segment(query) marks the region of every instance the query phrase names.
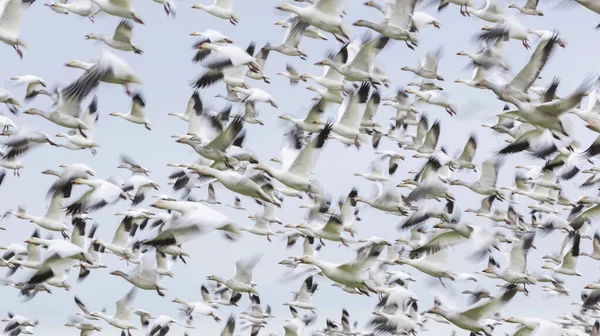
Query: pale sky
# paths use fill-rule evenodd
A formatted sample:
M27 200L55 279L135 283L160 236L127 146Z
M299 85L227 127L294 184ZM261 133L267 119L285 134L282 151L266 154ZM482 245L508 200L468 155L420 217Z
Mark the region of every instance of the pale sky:
M234 10L241 19L238 27L192 7L193 2L176 0L177 18L167 18L160 4L136 1L136 10L147 25L134 25L133 40L144 52L144 56L110 50L129 62L144 83L139 88L146 96L148 117L154 125L152 131L110 116L111 112L128 112L130 100L119 86L102 83L97 91L100 118L95 138L101 147L95 157L88 151L74 151L46 146L33 150L20 159L25 166L19 179L9 173L0 189L0 211L25 206L34 216L45 213L45 193L54 178L39 173L46 169L57 169L61 163L83 162L92 167L101 179L114 175L124 179L129 177L128 171L116 169L121 153L128 154L153 172L149 176L161 185L160 193L173 194L166 178L173 170L165 165L169 162L193 162L197 154L189 147L175 143L172 133L186 133L187 125L181 120L167 115L171 111L182 112L192 91L188 83L204 71L202 67L190 62L194 52L189 48L196 40L190 32L217 29L245 49L250 41L256 41L257 49L267 42L281 43L285 30L273 24L288 15L273 8L281 2L272 0L252 1L234 0ZM434 8L422 9L438 18L443 28L426 27L422 30L419 47L413 52L403 42L391 41L377 59L393 83L391 88L382 90L384 97L417 78L399 69L404 66L415 66L427 51L445 45L439 71L447 81L440 83L457 108L458 116L452 118L441 108L418 104L418 110L427 111L430 121L438 118L442 121L440 143L452 154L461 151L472 130L479 134L479 146L475 160L479 164L505 142L479 125L493 121L504 105L489 92L454 83L455 79L471 79L472 72L463 70L468 59L454 55L461 50L477 51L472 36L488 23L473 17L461 17L457 6L451 5L439 14ZM152 291L138 292L133 307L176 317L178 306L171 299L201 300L200 287L207 275L233 276L233 262L251 253L264 253L253 275L263 304L270 304L276 317L262 333L282 332L283 321L291 316L283 302L291 299L290 291L298 291L301 281L283 285L279 280L285 269L276 262L301 253L301 243L289 251L278 238L269 243L265 238L245 234L240 242L230 243L214 232L184 246L192 256L186 266L179 262L173 267L174 279L163 278L167 296L162 298ZM21 62L10 46L0 45L0 85L22 100L25 87L14 88L9 78L16 75L32 74L44 78L50 85L71 83L82 71L63 66L73 58L92 62L106 46L83 38L90 33L112 35L121 18L99 14L94 24L85 18L54 13L39 0L27 10L22 23L21 36L28 46ZM95 271L82 283L76 283L76 270L70 275L71 291L53 288L53 295L41 294L31 301L22 303L15 289L0 286L0 313L10 311L41 321L35 331L40 335L77 335L79 330L62 327L69 316L77 312L72 296L77 295L94 311L106 307L109 314L114 313L114 302L132 288L124 279L109 275L110 270L128 270L123 262L107 255L104 259L109 269ZM279 105L279 110L264 104L257 106L266 125L247 125L246 146L265 162L278 155L283 134L291 126L276 117L284 113L303 117L312 104L313 92L304 89L305 83L290 88L288 79L276 75L290 61L298 71L320 74L322 69L312 64L321 60L328 49L337 49L341 46L328 33L329 41L303 39L302 48L310 57L305 61L272 52L266 64L266 72L271 78L271 85L248 79L247 84L269 91ZM568 11L542 2L543 17L522 16L516 10L506 9L506 15L515 15L529 29L559 30L568 43L567 49L558 49L542 74L541 84L547 85L555 75L561 78L560 95L566 95L576 88L585 76L596 71L600 47L596 44L598 15L578 5ZM335 201L357 186L360 195L370 196L373 183L352 175L366 170L375 156L370 146L363 146L360 151L331 140L327 144L314 173ZM597 266L589 259L580 258L578 267L586 276L564 279L572 297L546 298L539 288L531 288L529 298L519 293L502 312L503 316L519 315L551 318L573 309L568 303L577 300L583 287L600 276ZM330 280L317 279L321 286L313 298L319 318L311 328L323 329L326 317L338 321L343 306L363 325L369 320L377 299L350 295L330 285ZM400 219L361 205L360 237L381 236L391 241L407 233L394 230ZM110 240L120 220L114 213L128 209L127 203L121 202L91 215L99 224L98 237ZM411 287L419 297L419 311L429 309L433 303L433 279L404 265L397 268L410 272L418 281ZM0 231L0 245L24 241L34 229L33 223L10 218L2 222L7 231ZM557 252L563 234L554 234L535 241L537 248L529 254L529 271L539 272L543 255ZM246 294L236 309L220 308L221 325L206 316L196 319L197 330L192 335L214 334L220 331L231 312L241 313L250 303ZM64 130L41 117L27 115L13 116L2 106L1 111L19 125L43 131L53 136ZM377 22L383 18L380 13L356 0L349 0L346 8L348 25L361 18ZM535 47L528 51L517 41L511 39L505 57L515 74L525 64ZM263 210L249 198L242 198L248 212L214 205L241 226L253 225L247 216ZM457 272L474 272L485 268L485 261L476 265L464 261L465 246L451 251L447 267ZM304 201L287 198L278 215L285 223L301 224L305 212L297 207ZM341 263L354 257L354 252L330 241L317 258ZM451 187L461 209L477 208L482 197L460 187ZM511 185L516 163L530 162L523 154L508 159L500 174L499 184ZM213 96L225 92L224 83L200 91L206 105L219 109L228 103ZM408 159L401 164L392 181L396 183L411 176L406 172L420 167L425 161L411 158L413 152L406 152ZM585 149L597 135L582 127L581 121L569 116L576 137ZM464 306L466 298L459 293L474 286L468 283L450 285L448 291L458 306ZM449 335L452 327L429 322L423 335ZM376 119L387 128L389 118L396 113L392 108L380 106ZM574 199L580 194L572 187L581 183L579 176L573 181L564 183L566 195ZM50 111L52 103L45 97L39 97L28 106ZM224 203L232 202L233 194L221 186L216 186L217 197ZM480 278L479 286L494 292L500 282ZM490 229L492 222L466 214L462 217ZM103 335L116 335L120 331L100 321ZM477 179L473 172L462 172L455 176L469 182ZM528 217L528 199L520 198L519 212ZM380 149L397 149L395 143L383 139ZM352 27L352 36L357 37L365 33L367 28ZM496 330L495 336L513 329L510 325ZM591 251L591 241L582 242L582 251ZM498 252L496 256L504 268L509 263ZM29 273L20 270L13 278L21 280ZM338 107L330 106L326 115L334 117ZM198 197L206 198L206 189L193 192ZM235 104L232 112L242 112L243 105ZM73 194L78 195L86 187L78 187ZM468 335L467 331L457 329L459 335ZM171 334L182 334L177 327Z

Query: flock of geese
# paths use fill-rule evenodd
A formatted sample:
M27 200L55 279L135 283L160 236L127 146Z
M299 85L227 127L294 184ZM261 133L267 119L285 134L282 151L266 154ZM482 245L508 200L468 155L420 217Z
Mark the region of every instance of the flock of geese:
M210 324L219 324L222 335L322 335L341 336L441 334L495 335L514 324L512 335L552 336L600 335L600 282L591 282L583 288L568 289L564 279L583 276L578 259L600 260L600 233L591 227L600 210L600 197L567 195L562 188L573 185L578 193L600 187L600 170L593 162L600 153L600 135L596 139L574 133L563 120L568 113L578 118L590 131L600 133L600 86L594 77L581 78L581 85L558 96L558 77L545 86L536 84L541 75L552 78L552 72L544 69L567 43L557 30L527 29L516 19L520 16L544 16L536 0L508 6L489 0L480 9L470 0L404 0L368 1L360 5L381 12L380 22L348 21L345 0L299 0L277 4L275 11L289 13L289 18L275 22L284 32L283 43L258 46L254 42L233 40L213 28L195 32L192 59L203 71L189 83L192 88L184 113L169 113L182 120L182 128L172 136L175 143L195 152L196 161L167 164L174 169L167 186L151 171L163 161L141 163L126 154L112 153L122 161L117 168L129 171L127 179L99 177L94 168L100 146L94 135L96 127L114 122L147 129L146 138L162 125L152 124L140 77L119 54L134 53L144 57L144 50L134 43L134 26L146 24L128 0L60 0L45 4L56 15L82 16L92 22L117 17L113 36L90 32L84 39L101 41L106 48L93 63L73 59L65 65L82 70L69 84L52 86L40 77L29 74L9 78L27 89L0 90L0 100L8 113L0 116L0 193L3 205L0 238L3 296L16 295L33 307L39 298L59 290L72 291L71 303L63 303L66 328L78 328L81 334L203 335ZM438 11L446 10L479 20L483 28L474 35L480 50L456 52L467 58L474 77L455 81L476 95L485 91L505 104L495 124L483 124L483 130L459 130L456 139L466 138L463 146L451 149L439 143L442 123L425 109L458 117L463 113L443 91L448 82L440 65L444 49L429 50L417 67L402 66L418 80L401 84L388 77L377 58L394 44L405 51L418 50L423 29L447 29L432 14L421 11L432 7ZM210 274L199 287L201 296L191 293L185 298L171 297L161 278L173 278L172 283L183 286L209 256L190 253L191 246L211 241L226 254L229 244L240 244L253 234L275 254L275 245L303 245L301 254L281 257L282 287L297 279L300 287L288 301L265 302L261 293L269 289L253 281L253 271L263 258L250 243L234 265L235 274ZM316 96L302 118L280 113L281 124L286 126L279 156L269 159L259 149L245 146L246 136L267 131L272 139L275 125L259 118L258 109L280 110L293 108L286 99L254 86L257 82L269 85L274 72L294 85L307 82ZM374 151L369 170L354 174L374 186L373 196L349 185L337 204L315 173L321 156L337 155L338 165L365 166L327 148L330 142L341 142L343 151ZM34 57L20 33L21 24L36 24L26 18L34 0L0 0L0 41L14 49L19 58ZM577 298L559 317L541 319L535 311L556 298L532 305L531 316L511 314L510 300L536 292ZM52 177L48 185L23 187L32 198L45 195L49 202L43 215L11 202L10 192L37 171ZM7 335L49 334L41 317L0 305L8 311L3 329ZM131 101L128 113L114 112L100 123L100 102L109 98L97 94L97 87L120 84ZM216 0L212 5L198 4L191 7L236 26L245 20L230 0ZM50 151L60 151L67 158L71 151L90 152L89 161L62 164L59 168L28 165L29 158L54 155ZM343 314L317 321L318 308L312 299L342 290L344 302L333 302ZM121 285L90 302L91 293L76 290L88 277L113 281L118 276ZM135 295L156 296L181 310L179 316L159 315L160 307L138 307ZM563 241L544 257L541 269L528 266L528 252L547 243L549 233ZM374 212L394 225L399 234L391 238L360 234L367 226L384 225L369 218ZM530 57L517 64L508 64L504 50L513 42L525 47ZM26 126L30 118L42 118L64 130L55 136ZM300 47L304 38L320 41L327 56L316 60ZM493 133L502 138L502 145L493 152L478 152L479 139ZM447 255L463 248L471 273L460 273ZM334 249L353 256L341 264L319 259L317 253ZM360 324L350 316L358 302L367 302L375 308ZM284 210L294 206L302 198L307 217L281 220ZM322 75L298 72L296 57L325 69ZM222 109L211 109L205 89L214 86L224 89L212 101L227 101ZM481 200L479 209L462 209L457 192ZM455 308L448 298L460 285L468 308ZM117 221L98 221L95 214L118 205ZM122 295L112 313L99 309L117 291ZM514 185L498 184L499 172L513 169ZM600 1L571 0L600 15ZM247 216L252 226L231 220L232 214L261 209ZM29 226L32 233L23 241L11 232L15 226ZM172 18L178 10L172 0L156 0ZM275 57L286 58L286 69L272 69L268 61ZM144 139L122 145L122 152L136 152ZM217 196L215 187L234 193L233 203ZM531 164L505 165L507 157L519 157ZM393 111L391 118L376 118L379 108ZM409 161L421 167L400 177ZM114 232L113 240L102 240L95 232ZM484 289L479 282L491 278L496 287ZM387 98L383 93L394 85L404 85ZM45 111L37 108L44 99L54 105ZM417 279L430 293L415 290ZM268 8L267 1L256 1L256 6ZM238 105L243 113L231 112ZM337 109L337 118L327 115Z

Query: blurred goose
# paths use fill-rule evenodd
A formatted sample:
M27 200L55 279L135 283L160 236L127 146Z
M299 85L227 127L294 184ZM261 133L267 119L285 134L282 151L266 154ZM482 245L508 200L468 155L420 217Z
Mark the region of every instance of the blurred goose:
M0 41L13 47L21 59L23 58L23 54L21 48L27 48L26 44L20 39L19 34L23 11L34 1L26 0L7 0L3 5L3 10L0 16Z
M90 0L94 3L100 8L95 14L101 11L114 16L120 17L126 19L131 19L140 24L144 24L143 20L139 17L135 11L132 6L131 0Z
M99 318L105 320L107 323L116 328L127 332L128 336L131 336L130 330L139 330L136 326L132 324L131 320L133 311L131 307L131 303L135 297L136 293L136 288L134 287L123 297L116 301L116 310L114 315L107 315L102 312L95 312L91 313L91 316Z
M523 14L527 15L536 16L544 16L544 14L536 8L538 6L539 0L527 0L524 6L521 7L515 4L512 4L508 7L516 9Z
M350 39L348 30L344 23L341 15L343 11L343 7L345 3L343 0L335 0L332 2L324 2L318 1L307 7L298 7L287 2L275 7L276 9L294 13L304 21L313 26L321 30L332 33L338 41L344 42L338 35L342 36L346 39Z

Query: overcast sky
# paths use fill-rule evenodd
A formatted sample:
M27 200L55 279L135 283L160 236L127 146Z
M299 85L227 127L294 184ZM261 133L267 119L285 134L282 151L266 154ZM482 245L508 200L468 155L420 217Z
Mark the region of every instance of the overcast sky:
M267 42L281 43L285 30L272 24L288 15L274 9L280 0L234 1L235 12L241 18L238 27L191 7L195 2L176 0L177 15L175 19L166 17L161 5L148 1L134 3L146 26L134 25L133 40L144 51L143 55L113 51L128 61L144 83L139 88L147 99L147 113L154 126L152 131L110 116L111 112L128 112L131 102L120 86L102 83L97 91L100 118L95 138L101 147L95 157L88 151L71 151L47 146L32 151L21 159L25 167L18 178L9 173L0 190L0 211L25 206L33 215L43 215L46 204L45 193L54 178L39 173L46 169L57 169L61 163L82 162L92 166L100 179L115 175L127 180L129 171L116 169L121 153L128 154L152 171L151 177L161 185L160 193L173 194L166 178L173 170L165 165L169 162L192 162L198 156L191 148L175 143L172 134L186 132L187 126L182 120L166 115L172 111L183 112L193 91L188 84L204 70L191 62L193 51L189 48L196 38L188 36L194 31L217 29L244 48L253 40L259 48ZM418 50L409 50L403 42L391 41L378 58L393 84L382 92L384 96L393 95L396 89L417 78L399 69L404 66L416 66L427 51L444 45L444 54L438 71L447 80L441 85L457 108L458 116L450 118L443 108L419 105L419 110L426 111L431 120L438 118L442 121L440 143L452 154L461 150L472 131L477 131L480 146L475 160L479 164L505 142L479 125L495 121L494 116L504 105L489 91L478 90L454 83L455 79L471 79L472 72L463 70L468 59L454 55L461 50L477 51L472 37L486 23L474 17L461 17L457 6L452 5L439 14L432 8L421 9L436 16L442 24L441 30L430 27L423 29ZM139 292L133 307L177 317L177 306L171 299L201 300L200 287L209 274L232 277L234 261L253 253L265 253L253 276L263 303L270 304L276 317L262 333L282 331L283 321L291 316L282 302L291 299L290 291L299 289L300 281L282 285L279 279L285 270L276 262L301 253L301 243L289 251L277 238L270 243L264 238L246 234L238 243L229 243L215 232L185 245L191 256L186 266L178 262L174 267L175 278L161 280L168 289L163 299L153 291ZM32 74L44 78L50 85L71 83L82 70L64 67L72 58L92 62L106 46L83 38L90 33L112 35L121 18L99 14L95 23L74 15L58 15L45 6L39 0L27 10L22 23L21 36L28 46L21 61L11 47L0 44L0 85L22 100L25 87L14 88L9 78L16 75ZM35 332L40 335L76 335L78 331L61 326L77 311L72 297L77 294L93 311L106 307L109 314L114 313L114 302L132 288L125 280L107 273L116 269L127 271L127 265L111 256L103 258L109 269L95 271L82 283L76 283L76 271L68 278L73 287L70 293L54 287L52 295L40 294L33 301L22 303L13 288L0 287L0 311L10 311L41 321ZM305 61L272 52L266 64L266 72L271 78L272 84L248 80L249 85L267 90L279 104L279 110L265 104L257 105L266 126L247 125L246 146L265 162L278 155L283 133L291 126L276 118L282 113L303 117L312 104L314 93L305 89L305 83L291 88L287 79L276 75L289 61L298 71L321 74L322 69L312 64L322 59L328 49L339 49L340 45L329 35L329 41L303 39L302 48L310 57ZM566 95L576 88L587 74L598 70L597 15L578 5L567 10L542 2L543 17L517 16L527 28L559 30L569 47L557 51L542 74L541 84L547 85L555 75L561 78L560 95ZM375 156L370 145L358 150L331 140L327 144L314 172L334 200L344 196L355 186L361 195L371 196L373 184L352 174L365 171ZM589 259L581 259L577 269L584 270L585 278L567 279L566 284L572 291L571 297L547 299L538 287L527 298L520 293L501 314L551 318L572 309L568 303L577 299L584 285L597 279L600 273ZM323 328L326 318L339 320L342 306L362 325L368 321L377 299L350 295L330 285L330 281L323 278L314 299L319 319L313 327ZM358 231L363 238L375 235L391 240L409 233L395 231L399 218L362 206ZM128 204L120 203L92 214L100 224L98 235L102 240L110 240L120 220L114 213L128 209ZM32 223L9 217L3 224L8 229L0 232L0 245L24 241L35 228ZM429 309L433 303L432 286L437 286L430 277L408 267L402 267L418 280L412 288L419 296L419 311ZM557 233L536 242L538 249L530 253L530 270L540 272L542 255L556 253L563 236ZM359 19L379 21L382 14L356 0L349 0L346 8L348 25ZM517 41L511 40L505 57L515 74L524 65L535 47L528 51ZM247 213L222 206L214 206L242 226L253 225L247 216L263 210L249 198L243 198ZM9 115L19 125L41 130L53 136L63 129L37 116L23 115L16 117ZM277 215L286 223L302 223L305 212L297 207L304 201L287 198ZM451 251L448 267L457 272L474 272L485 268L485 261L475 265L464 261L464 247ZM343 262L355 256L351 249L329 242L317 258L334 262ZM461 187L452 187L461 209L478 208L481 197ZM207 105L219 109L228 103L214 96L225 91L224 83L219 84L200 92ZM206 316L196 319L196 335L214 334L224 327ZM509 159L501 171L500 184L511 185L515 164L528 162L524 155ZM409 158L413 153L407 152L408 160L401 165L393 179L395 183L409 177L408 171L420 167L425 160ZM583 147L592 142L596 135L583 128L580 120L568 118ZM450 335L451 327L430 322L424 335ZM465 299L457 293L474 286L470 283L450 285L457 306L465 306ZM395 110L381 106L375 118L385 126ZM44 96L26 106L50 111L52 103ZM224 203L232 203L233 195L221 186L216 186L217 197ZM467 214L462 218L490 228L492 223ZM119 331L101 321L102 335L116 335ZM482 279L479 285L493 292L499 282ZM574 182L566 182L566 195L575 199ZM250 303L245 295L235 313L239 315ZM466 172L455 175L467 181L475 181L475 174ZM394 143L384 139L380 149L398 149ZM358 37L366 32L366 28L352 27L352 36ZM528 200L521 198L520 212L526 216ZM232 310L221 308L218 312L224 322ZM326 115L335 116L338 107L330 106ZM584 241L582 251L591 250L591 242ZM19 271L13 278L21 279L29 273ZM206 189L193 192L200 197L206 197ZM235 104L232 112L241 112L243 105ZM494 333L499 335L512 328L504 327ZM504 268L508 261L497 255ZM507 15L516 15L516 11L507 9ZM76 194L87 187L77 187Z

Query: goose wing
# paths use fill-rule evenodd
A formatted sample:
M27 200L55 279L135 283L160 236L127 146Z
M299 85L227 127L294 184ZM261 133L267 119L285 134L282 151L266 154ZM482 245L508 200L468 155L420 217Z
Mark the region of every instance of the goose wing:
M343 114L337 124L343 125L349 129L358 130L359 127L364 115L366 106L365 105L367 101L370 89L370 83L364 82L361 86L358 92L349 97L348 103Z
M243 121L241 117L236 117L229 125L226 129L207 145L208 148L224 151L231 145L241 132L243 128Z
M466 143L462 152L458 159L471 162L473 159L477 149L477 136L473 132Z
M130 20L122 20L117 27L113 36L113 40L131 43L133 26Z
M313 4L314 8L329 16L334 17L341 17L346 0L316 0Z
M517 289L515 285L510 285L507 289L501 296L494 299L488 302L480 304L463 312L460 314L471 319L477 321L488 316L498 310L515 296L517 292Z
M114 317L116 319L124 321L128 321L131 319L132 313L131 303L135 297L136 293L136 287L133 287L128 293L117 301L116 302L116 311Z
M414 12L417 0L387 0L386 2L391 9L386 17L388 24L397 27L408 29L412 26L412 16Z
M309 179L320 155L320 153L333 127L334 126L329 123L325 125L324 129L320 131L318 135L311 140L300 152L287 171L303 178Z
M375 59L380 52L387 44L389 40L389 37L382 35L378 35L365 44L361 47L358 53L354 58L351 63L351 67L357 69L368 72L370 72L373 68L375 64Z
M555 49L558 36L556 33L550 40L540 40L540 41L533 54L526 65L521 70L508 84L516 91L526 92L537 79Z

